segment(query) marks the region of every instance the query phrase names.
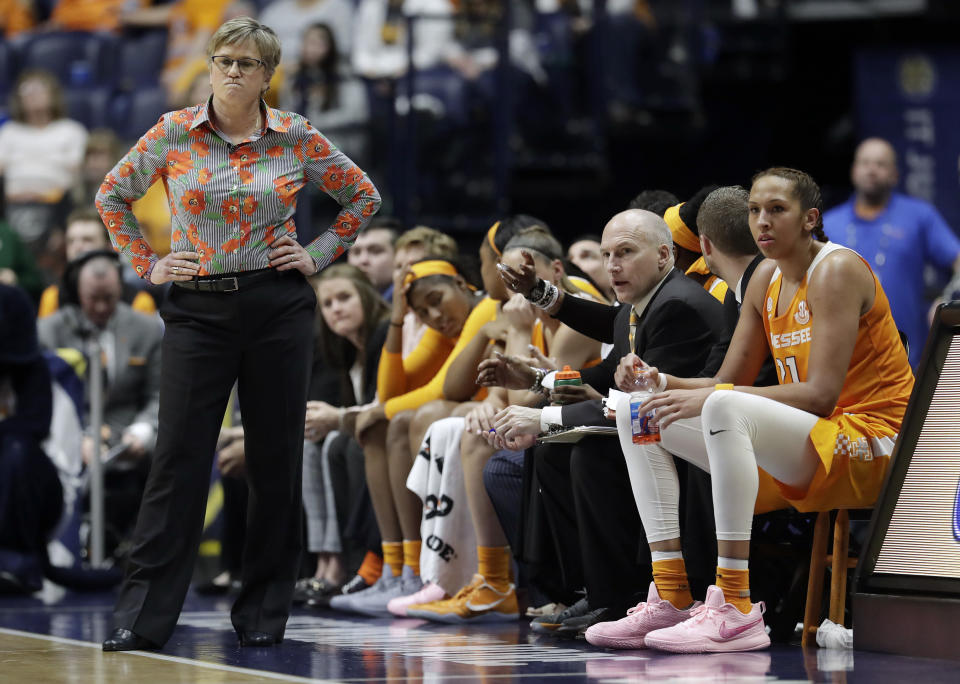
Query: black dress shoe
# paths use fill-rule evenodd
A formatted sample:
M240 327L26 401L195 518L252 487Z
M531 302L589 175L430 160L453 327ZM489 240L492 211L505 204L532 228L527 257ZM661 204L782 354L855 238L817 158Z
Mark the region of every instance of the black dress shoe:
M102 650L107 652L118 651L141 650L154 650L160 647L147 639L136 634L130 630L122 628L117 628L111 634L102 644Z
M278 639L273 635L268 633L251 631L253 632L242 632L238 633L239 640L241 647L268 647L278 644Z

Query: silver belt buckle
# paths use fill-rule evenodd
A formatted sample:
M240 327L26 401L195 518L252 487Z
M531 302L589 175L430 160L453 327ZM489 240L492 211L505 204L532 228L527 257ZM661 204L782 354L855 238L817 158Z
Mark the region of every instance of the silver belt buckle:
M224 280L227 281L233 281L233 286L230 288L225 288L222 292L231 292L238 291L239 289L238 281L237 277L231 277Z

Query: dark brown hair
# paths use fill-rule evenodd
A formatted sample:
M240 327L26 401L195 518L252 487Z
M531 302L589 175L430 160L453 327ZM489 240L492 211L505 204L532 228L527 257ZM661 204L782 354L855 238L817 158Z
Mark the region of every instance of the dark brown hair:
M828 239L823 229L823 205L820 188L812 176L802 171L787 167L771 167L754 175L750 182L756 183L758 179L767 176L779 177L793 183L793 196L800 201L801 207L804 211L814 208L818 210L819 216L812 232L814 238L826 243Z
M328 267L310 279L318 296L318 316L316 342L318 352L329 367L339 369L341 392L344 397L352 393L352 385L348 372L359 356L361 366L365 368L365 346L375 328L389 316L390 308L362 271L350 264L340 263ZM364 315L363 323L361 327L361 345L359 349L355 349L350 341L336 334L330 329L322 315L319 299L319 287L322 283L334 279L345 279L350 281L356 288ZM362 397L355 397L354 403L361 403ZM363 378L365 385L368 378Z

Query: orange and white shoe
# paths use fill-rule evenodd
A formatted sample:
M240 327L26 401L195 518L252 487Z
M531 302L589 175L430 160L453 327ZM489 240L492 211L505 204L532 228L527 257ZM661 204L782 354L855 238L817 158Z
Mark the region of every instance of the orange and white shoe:
M439 622L457 624L499 622L518 620L519 610L514 584L510 584L507 590L502 592L489 585L482 575L475 574L470 584L464 587L452 598L423 604L407 606L407 616Z

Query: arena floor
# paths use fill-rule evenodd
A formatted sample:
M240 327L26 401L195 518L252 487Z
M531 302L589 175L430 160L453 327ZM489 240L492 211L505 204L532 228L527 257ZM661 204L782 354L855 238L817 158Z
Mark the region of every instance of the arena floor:
M278 648L239 649L229 621L229 601L190 595L174 635L162 652L102 653L99 644L109 631L113 594L69 594L49 586L41 598L0 598L0 682L15 684L201 683L426 681L431 682L634 682L750 681L805 682L960 682L960 662L901 657L865 652L809 650L785 646L748 654L677 656L644 651L618 652L598 650L582 642L561 641L532 634L524 622L498 626L453 627L430 624L420 620L349 618L333 612L296 611L289 622L285 641Z

